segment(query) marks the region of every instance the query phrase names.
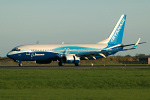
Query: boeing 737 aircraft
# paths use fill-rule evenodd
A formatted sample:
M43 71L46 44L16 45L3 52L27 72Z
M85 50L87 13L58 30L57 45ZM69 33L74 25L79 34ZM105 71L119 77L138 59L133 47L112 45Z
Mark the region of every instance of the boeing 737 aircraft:
M136 45L144 43L146 42L139 43L140 40L140 37L138 40L135 44L131 44L125 45L122 44L122 40L124 31L125 23L126 19L126 15L122 15L116 25L112 32L108 38L96 44L58 44L38 45L40 44L32 45L25 45L16 47L11 50L7 55L10 58L19 63L19 66L22 66L22 61L34 61L38 64L47 64L52 62L50 61L59 61L58 65L62 67L63 63L74 63L76 67L80 65L80 60L84 60L89 59L87 60L102 58L102 57L106 58L108 56L116 53L120 51L125 51L134 49L138 46ZM124 49L124 47L131 46L133 45L134 46L128 49Z

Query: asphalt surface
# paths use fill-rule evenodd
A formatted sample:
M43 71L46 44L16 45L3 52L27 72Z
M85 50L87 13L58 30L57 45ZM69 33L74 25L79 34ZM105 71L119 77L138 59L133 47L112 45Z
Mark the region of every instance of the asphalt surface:
M60 66L62 67L56 66L0 66L0 69L88 69L102 67L150 67L150 66L145 65L135 66L136 65L132 66L116 66L110 65L112 66L109 65L107 66Z
M86 69L95 68L93 67L85 67L79 66L81 67L77 66L79 67L67 66L68 67L64 66L60 67L56 66L0 66L0 69Z

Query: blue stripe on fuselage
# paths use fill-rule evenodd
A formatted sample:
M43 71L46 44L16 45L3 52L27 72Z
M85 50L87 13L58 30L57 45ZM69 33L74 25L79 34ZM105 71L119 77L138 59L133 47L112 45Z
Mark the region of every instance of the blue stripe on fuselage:
M55 52L69 54L74 54L86 52L96 51L101 50L97 48L84 47L78 46L63 46L61 47L60 47L53 49L54 51ZM97 49L98 49L99 50L97 50Z
M18 53L10 55L7 55L14 60L28 61L42 60L50 59L56 57L60 56L59 55L58 53L51 52L41 51L38 51L34 52L26 52Z
M56 48L53 50L60 50L63 49L61 50L68 49L99 49L97 48L93 48L87 47L75 46L64 46Z

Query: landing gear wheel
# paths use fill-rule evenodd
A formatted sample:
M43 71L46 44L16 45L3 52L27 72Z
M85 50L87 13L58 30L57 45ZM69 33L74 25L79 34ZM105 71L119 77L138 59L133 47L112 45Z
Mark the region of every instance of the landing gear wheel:
M19 63L19 66L22 66L22 63Z
M62 66L62 62L59 62L58 65L61 66Z
M79 66L79 63L75 63L75 66Z

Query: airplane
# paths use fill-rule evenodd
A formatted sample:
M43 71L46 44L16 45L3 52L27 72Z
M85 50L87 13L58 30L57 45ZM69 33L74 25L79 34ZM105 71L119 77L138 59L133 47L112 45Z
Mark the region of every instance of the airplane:
M53 61L59 61L58 65L62 67L64 63L74 63L76 67L80 65L80 60L90 60L94 59L105 58L110 55L113 55L120 51L124 51L136 49L136 46L137 48L138 44L142 44L146 42L144 42L138 43L140 42L140 38L139 37L138 41L134 44L123 45L122 42L124 30L126 20L126 16L124 13L120 18L109 37L106 39L102 41L95 44L63 44L65 43L59 44L44 44L26 45L18 46L14 48L9 52L7 53L7 57L8 57L19 63L19 66L22 66L22 61L34 61L38 64L48 64L52 62ZM133 47L126 49L123 48L128 46L133 46Z

